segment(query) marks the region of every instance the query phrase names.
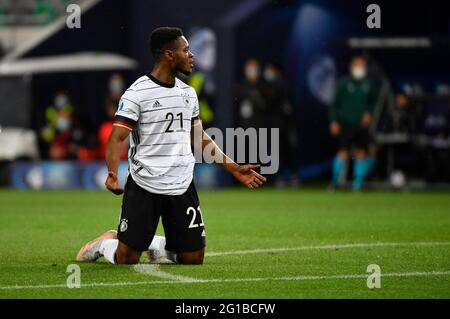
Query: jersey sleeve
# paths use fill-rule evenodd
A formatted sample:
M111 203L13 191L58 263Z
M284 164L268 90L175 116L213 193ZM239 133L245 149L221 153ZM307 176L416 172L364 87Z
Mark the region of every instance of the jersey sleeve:
M195 94L194 106L192 116L192 118L196 118L199 117L200 111L199 107L199 103L198 96Z
M132 89L128 89L122 96L119 102L118 108L116 114L115 113L114 125L124 127L133 130L137 123L140 115L140 111L139 100L137 93Z
M342 93L345 86L345 79L340 79L336 87L333 99L331 104L329 108L329 121L332 122L338 120L338 111L340 106Z

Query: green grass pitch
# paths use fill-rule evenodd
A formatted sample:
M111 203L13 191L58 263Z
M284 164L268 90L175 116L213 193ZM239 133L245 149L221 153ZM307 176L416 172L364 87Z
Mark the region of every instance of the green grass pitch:
M66 288L67 266L76 263L75 256L81 245L109 229L115 229L118 222L121 198L106 192L69 191L31 192L0 190L0 298L450 298L450 197L448 193L346 192L329 193L322 190L275 190L270 188L254 190L240 189L200 192L201 205L207 232L207 255L203 266L183 266L170 264L148 265L144 256L141 267L109 265L102 257L95 263L78 263L81 270L81 288ZM368 264L378 264L381 270L381 288L367 288Z

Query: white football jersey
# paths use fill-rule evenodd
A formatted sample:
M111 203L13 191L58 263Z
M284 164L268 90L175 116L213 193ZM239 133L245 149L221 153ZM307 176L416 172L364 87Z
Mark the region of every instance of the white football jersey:
M177 78L174 85L170 85L160 82L149 74L139 78L128 88L121 98L116 115L114 125L122 126L131 130L130 145L128 156L130 173L134 181L141 187L152 193L171 195L181 195L187 190L193 178L193 172L195 160L191 150L191 120L199 116L199 107L198 100L195 90Z

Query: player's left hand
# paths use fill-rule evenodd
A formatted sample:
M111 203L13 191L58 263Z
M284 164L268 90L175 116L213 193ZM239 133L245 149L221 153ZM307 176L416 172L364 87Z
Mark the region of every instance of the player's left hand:
M258 188L259 186L263 185L264 182L266 182L266 178L254 171L253 169L256 169L260 167L260 165L254 165L248 164L250 165L245 165L241 166L235 171L233 172L233 176L240 182L250 189L254 188Z

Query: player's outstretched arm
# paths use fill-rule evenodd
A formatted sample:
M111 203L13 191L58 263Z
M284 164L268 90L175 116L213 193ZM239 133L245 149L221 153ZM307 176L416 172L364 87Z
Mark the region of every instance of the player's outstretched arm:
M239 165L226 155L203 129L201 122L198 118L193 121L191 132L191 142L195 149L203 151L204 149L208 147L209 154L203 154L206 156L211 155L214 162L220 164L223 168L229 172L240 182L248 188L256 188L262 185L267 179L253 170L260 167L260 165Z
M122 144L127 138L130 132L130 129L120 126L114 125L111 133L108 140L106 148L106 152L105 156L108 169L108 176L105 182L105 186L112 192L117 195L124 193L123 188L120 187L117 175L121 152Z

